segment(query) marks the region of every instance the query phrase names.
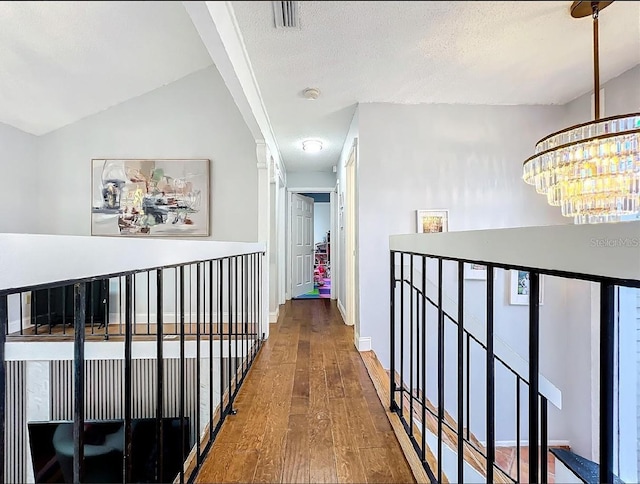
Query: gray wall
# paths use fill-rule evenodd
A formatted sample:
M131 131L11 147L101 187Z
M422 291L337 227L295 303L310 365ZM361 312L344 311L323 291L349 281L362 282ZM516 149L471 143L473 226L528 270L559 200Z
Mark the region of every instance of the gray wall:
M2 207L2 215L0 219L0 232L26 233L35 231L39 217L36 197L39 190L39 184L37 166L37 137L2 123L0 123L0 170L2 174L2 188L0 192L0 207Z
M90 159L95 158L207 158L211 160L211 240L257 241L257 177L255 143L233 100L216 68L212 66L192 74L180 80L43 136L39 138L39 231L56 234L90 235Z
M336 176L334 173L325 171L322 172L311 171L307 172L287 172L287 186L290 188L331 188L335 187L336 180Z

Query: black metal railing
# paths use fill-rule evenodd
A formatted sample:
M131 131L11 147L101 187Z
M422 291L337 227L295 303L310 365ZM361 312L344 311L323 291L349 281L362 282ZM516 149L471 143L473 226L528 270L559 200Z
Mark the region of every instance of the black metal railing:
M251 252L225 257L184 263L0 291L0 479L4 482L23 480L32 466L37 482L94 482L96 472L109 474L109 481L136 482L193 482L226 417L234 412L234 401L264 340L263 262L264 252ZM15 416L22 399L8 384L10 367L5 350L10 343L17 352L23 351L26 359L38 359L27 355L35 341L55 344L56 339L73 341L73 355L64 355L66 346L60 346L60 358L48 357L51 382L49 421L32 422ZM96 463L95 454L106 453L102 464ZM72 371L65 371L65 360L72 360ZM27 426L30 434L30 449L25 440ZM38 306L37 298L46 298L46 302ZM105 469L105 462L112 462L111 469ZM19 449L9 455L4 449Z
M640 281L616 279L495 263L392 250L390 254L390 380L391 390L390 409L398 415L420 458L431 482L443 482L443 446L448 445L457 455L457 476L452 481L464 483L465 466L483 463L478 470L486 476L486 482L522 482L524 472L521 468L521 412L526 408L528 435L528 482L548 482L548 398L541 392L539 376L540 370L540 275L595 282L600 285L600 457L600 482L613 482L614 346L615 327L614 310L615 290L617 286L640 287ZM500 270L515 270L529 272L528 330L529 342L528 368L525 375L513 368L506 360L495 352L494 309L496 297L494 293L496 274ZM483 265L486 269L484 342L465 327L466 301L464 278L465 264ZM496 396L515 400L515 416L516 444L515 471L501 468L496 461ZM486 443L482 445L474 436L471 426L471 414L474 403L471 399L471 354L478 351L484 354L484 430ZM455 274L457 301L457 314L446 311L443 299L443 277L445 264ZM515 384L515 395L496 394L496 368L511 374ZM445 407L445 387L450 384L456 388L455 418L448 414ZM435 380L435 404L427 398L427 388L432 384L427 377L435 359L437 364L430 377ZM445 377L445 361L455 361L457 377L450 383ZM436 355L428 363L429 343L435 344ZM445 334L455 329L455 345L445 339ZM428 281L428 262L436 267L431 268L436 284ZM436 446L428 444L427 432L436 436ZM429 284L435 284L435 290L428 291ZM528 395L527 401L521 397L524 390ZM436 329L428 330L435 323ZM434 459L428 459L431 451ZM448 350L457 354L448 355Z

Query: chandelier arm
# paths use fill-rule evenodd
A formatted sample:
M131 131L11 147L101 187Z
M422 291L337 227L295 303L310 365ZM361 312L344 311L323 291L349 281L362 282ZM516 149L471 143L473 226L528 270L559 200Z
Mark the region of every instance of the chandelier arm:
M596 121L600 119L600 91L599 68L599 35L598 28L599 6L599 2L591 2L593 22L593 46L594 68L594 116Z

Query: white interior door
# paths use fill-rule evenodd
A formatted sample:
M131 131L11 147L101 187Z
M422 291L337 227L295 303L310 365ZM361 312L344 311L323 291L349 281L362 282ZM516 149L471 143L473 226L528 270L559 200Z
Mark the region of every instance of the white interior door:
M292 195L291 218L291 230L292 238L291 257L292 279L291 283L292 289L292 297L294 298L312 291L314 287L313 279L314 253L314 239L313 235L314 219L314 199L293 193Z

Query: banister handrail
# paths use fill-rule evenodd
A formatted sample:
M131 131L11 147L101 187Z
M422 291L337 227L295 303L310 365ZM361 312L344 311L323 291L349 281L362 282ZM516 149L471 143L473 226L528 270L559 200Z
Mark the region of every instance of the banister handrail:
M582 225L563 225L423 234L390 235L390 250L451 260L460 260L484 265L491 264L497 268L531 270L544 274L595 281L605 278L632 287L640 287L640 221L612 224Z
M126 238L27 234L0 234L0 294L41 288L51 284L63 284L127 275L144 271L175 267L179 265L254 253L264 253L266 249L265 243L228 242L201 240L158 240Z

